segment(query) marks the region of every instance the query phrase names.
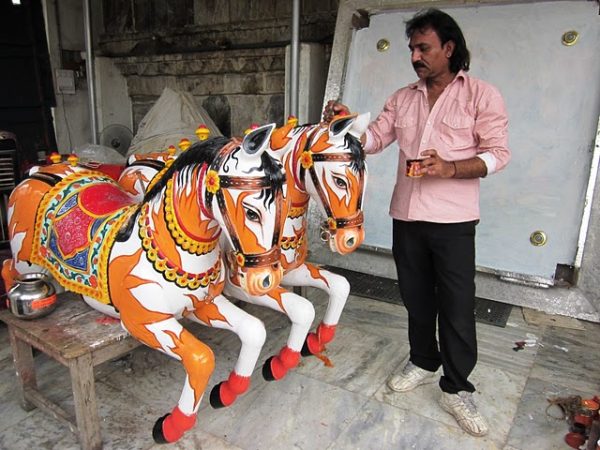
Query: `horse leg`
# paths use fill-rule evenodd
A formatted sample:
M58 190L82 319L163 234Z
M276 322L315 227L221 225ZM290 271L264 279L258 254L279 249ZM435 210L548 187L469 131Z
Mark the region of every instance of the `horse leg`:
M279 287L262 296L249 296L234 285L229 285L225 288L236 298L242 299L250 303L267 307L286 314L291 322L291 328L286 344L279 353L267 359L263 367L263 377L268 381L279 380L285 377L288 371L299 364L301 350L315 315L314 306L306 299L294 293Z
M186 372L186 378L179 401L172 411L158 419L153 428L153 437L156 443L171 443L180 439L184 433L194 426L199 405L215 365L214 356L212 350L186 330L173 318L150 323L121 315L122 325L135 337L143 343L168 355L182 362Z
M205 325L217 328L230 330L238 336L241 342L241 348L235 365L227 380L221 382L214 386L210 395L210 403L213 408L220 408L232 405L238 396L246 392L250 385L250 379L266 337L265 327L261 320L247 313L230 302L224 296L219 295L209 304L204 303L190 314L186 315L186 318Z
M318 288L328 293L328 306L322 321L319 324L314 332L310 332L307 337L302 350L302 355L307 356L322 353L325 349L325 345L333 340L340 317L348 297L350 290L350 286L347 280L342 276L317 267L311 264L304 264L285 275L282 283L286 285L297 286L308 286Z

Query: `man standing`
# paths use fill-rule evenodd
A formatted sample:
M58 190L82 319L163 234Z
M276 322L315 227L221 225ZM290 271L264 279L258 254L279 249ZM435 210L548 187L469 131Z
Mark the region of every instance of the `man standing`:
M486 435L488 428L485 420L478 411L471 396L475 389L468 379L477 362L477 348L474 309L475 285L475 227L479 220L479 179L505 168L510 158L507 129L508 123L504 102L498 90L489 84L468 76L470 57L462 31L452 17L436 8L418 12L406 25L412 64L419 80L397 91L387 99L383 110L361 138L366 153L379 153L396 139L400 149L397 177L389 211L393 219L393 249L401 295L408 312L410 353L408 361L402 371L388 379L388 386L394 391L405 392L424 384L436 381L435 372L442 366L440 406L455 417L463 430L475 436ZM348 113L347 107L331 100L323 111L326 122L336 114ZM439 333L439 345L436 336L436 320Z

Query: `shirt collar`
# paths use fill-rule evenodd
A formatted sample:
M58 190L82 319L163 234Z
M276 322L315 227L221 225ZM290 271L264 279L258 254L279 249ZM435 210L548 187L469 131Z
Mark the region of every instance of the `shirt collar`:
M415 82L408 85L409 89L417 89L422 91L426 91L426 88L425 81L420 79L419 80ZM452 82L449 84L451 84L455 83L457 79L465 80L468 76L464 70L460 70L456 75Z

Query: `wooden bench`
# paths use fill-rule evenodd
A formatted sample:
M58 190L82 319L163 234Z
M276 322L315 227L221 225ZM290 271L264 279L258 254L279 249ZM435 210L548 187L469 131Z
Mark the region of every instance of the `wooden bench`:
M79 296L69 293L59 294L58 307L46 317L30 320L18 319L7 310L0 311L0 320L7 324L19 388L21 392L21 403L23 408L28 411L36 407L50 414L68 426L72 432L78 434L81 447L85 450L102 448L100 425L95 394L94 367L109 360L122 356L141 344L124 331L119 323L96 311L83 302ZM75 417L47 398L38 390L35 371L32 346L67 367L70 371L75 411Z

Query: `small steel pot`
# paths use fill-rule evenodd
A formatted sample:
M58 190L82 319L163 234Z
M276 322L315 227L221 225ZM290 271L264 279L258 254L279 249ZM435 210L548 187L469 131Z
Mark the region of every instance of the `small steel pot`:
M16 316L23 319L32 319L44 316L48 314L55 309L57 300L55 289L45 274L41 273L31 273L19 275L15 277L14 284L8 292L8 306L11 312Z

